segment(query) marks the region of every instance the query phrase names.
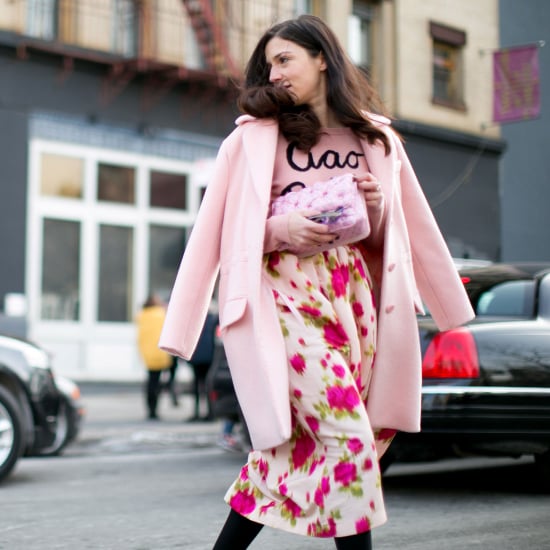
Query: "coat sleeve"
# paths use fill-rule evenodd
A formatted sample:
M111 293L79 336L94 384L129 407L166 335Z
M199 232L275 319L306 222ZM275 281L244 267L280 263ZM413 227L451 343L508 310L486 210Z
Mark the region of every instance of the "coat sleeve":
M403 209L409 234L414 274L419 292L431 315L440 330L447 330L465 323L474 318L474 313L447 246L400 140L394 137L394 141L401 164L401 188Z
M196 346L207 314L219 270L221 234L228 183L228 153L226 140L222 145L217 156L212 180L209 182L179 268L169 301L165 321L159 342L159 347L172 354L187 359L191 357Z

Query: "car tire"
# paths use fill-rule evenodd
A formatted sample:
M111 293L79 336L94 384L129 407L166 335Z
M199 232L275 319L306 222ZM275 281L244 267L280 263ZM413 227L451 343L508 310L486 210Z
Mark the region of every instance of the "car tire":
M546 491L550 491L550 451L535 455L535 464L537 471L537 473L541 483L541 485Z
M35 455L45 457L59 455L68 443L70 439L72 418L71 408L66 399L62 398L60 400L57 418L55 438L51 445L38 449Z
M0 386L0 481L4 479L11 472L20 456L23 454L24 448L23 425L18 404L16 400L8 390Z

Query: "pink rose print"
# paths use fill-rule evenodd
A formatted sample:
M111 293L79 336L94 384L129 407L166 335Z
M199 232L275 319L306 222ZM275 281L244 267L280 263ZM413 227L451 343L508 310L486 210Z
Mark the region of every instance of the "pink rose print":
M315 471L319 465L320 465L324 462L323 458L322 460L312 460L310 466L308 473L308 475L312 475Z
M368 518L364 517L357 521L356 522L356 532L358 533L362 533L370 530L370 522Z
M347 441L347 446L351 453L356 454L358 454L363 450L364 446L361 440L357 438L352 438Z
M262 480L266 481L269 470L269 467L267 462L263 459L260 459L258 463L258 470L261 475Z
M367 336L369 332L368 327L362 326L361 326L361 335L362 337L366 337Z
M322 477L320 485L315 492L314 499L315 503L322 508L324 505L324 498L330 491L330 481L328 477Z
M305 370L306 366L304 357L302 354L296 353L295 355L290 358L290 363L292 367L298 374L302 374Z
M340 483L345 486L347 486L356 479L357 469L356 465L353 463L345 462L341 462L336 465L334 469L334 475L335 481Z
M327 523L328 521L328 525L323 531L322 536L324 537L331 538L335 536L336 534L336 524L333 518L328 518Z
M315 504L321 508L325 507L324 506L324 496L323 492L319 489L315 490L314 499Z
M328 322L323 326L324 337L327 343L335 348L340 348L349 343L349 339L341 323L337 322Z
M363 470L367 471L372 469L373 467L373 462L371 458L369 456L364 462L363 466Z
M315 449L315 443L313 439L306 434L304 434L296 440L294 448L293 447L291 458L294 468L298 469L304 465L307 460L313 453Z
M245 481L249 479L248 472L248 467L246 464L245 466L241 468L240 476L240 480Z
M255 508L256 503L253 494L249 491L239 491L232 496L229 503L231 507L237 512L243 515L251 513Z
M299 399L301 398L303 394L302 394L301 390L298 389L294 389L293 394L295 398Z
M262 515L266 513L269 509L275 506L275 502L273 501L269 503L260 507L260 515Z
M349 386L345 387L339 386L332 386L327 389L327 399L331 407L340 410L346 410L351 412L359 404L360 400L357 390L355 386Z
M306 344L304 339L299 337L298 342L301 346L305 346Z
M314 433L318 432L319 428L319 422L317 418L309 416L305 417L306 422L313 433Z
M292 280L291 279L290 283L293 288L298 288L298 285Z
M334 365L332 368L333 373L334 373L337 378L343 378L345 375L345 370L343 366L339 365Z
M322 525L319 519L314 522L309 524L307 529L308 535L318 537L331 538L336 536L336 525L335 521L332 517L328 517L327 524Z
M360 317L364 315L364 309L362 303L357 301L352 304L352 308L355 315L355 316Z
M286 496L288 492L288 488L287 488L286 484L282 483L279 486L279 491L281 495Z
M304 304L298 307L298 310L311 317L317 318L321 316L321 311L317 308L315 308L307 304Z
M347 265L342 265L332 270L332 286L336 297L340 297L345 295L346 291L346 287L349 281L349 273Z
M354 264L355 269L359 274L362 279L364 279L366 278L364 269L362 261L358 258L356 258Z
M293 518L299 517L301 513L301 510L299 506L293 501L289 498L287 498L283 503L283 507L287 509L291 514Z

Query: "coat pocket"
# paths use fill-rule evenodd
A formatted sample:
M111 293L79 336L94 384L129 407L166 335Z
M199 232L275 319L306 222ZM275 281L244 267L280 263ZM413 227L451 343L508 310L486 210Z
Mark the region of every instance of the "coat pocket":
M242 296L227 301L222 307L220 313L220 329L223 330L229 326L242 318L246 309L247 300L246 297Z

